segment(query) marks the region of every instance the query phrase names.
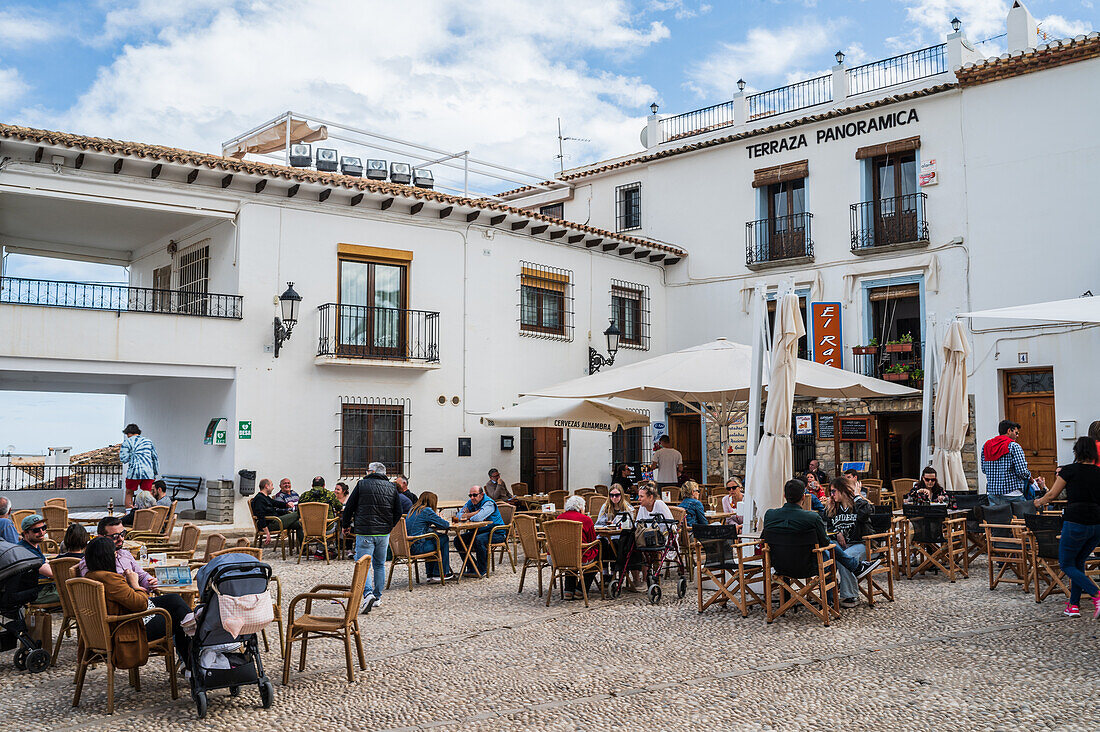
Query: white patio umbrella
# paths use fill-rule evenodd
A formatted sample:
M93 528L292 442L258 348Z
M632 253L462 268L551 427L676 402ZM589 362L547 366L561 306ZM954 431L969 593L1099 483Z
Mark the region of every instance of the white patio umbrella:
M764 435L758 445L746 493L746 515L753 524L759 508L781 507L783 486L793 473L791 430L791 414L795 392L798 341L806 332L799 310L799 299L795 293L789 292L777 302L771 358L771 365L768 381L769 387L764 419Z
M650 421L648 416L602 401L586 399L560 399L534 398L480 417L480 422L489 427L548 427L614 432L620 427L627 429L648 425Z
M968 423L968 406L966 360L970 352L961 323L956 320L951 324L942 346L943 365L934 401L935 449L932 459L932 464L947 491L964 491L968 489L961 453Z
M1076 298L985 310L959 314L959 317L1028 320L1067 324L1093 324L1100 323L1100 297L1085 296Z

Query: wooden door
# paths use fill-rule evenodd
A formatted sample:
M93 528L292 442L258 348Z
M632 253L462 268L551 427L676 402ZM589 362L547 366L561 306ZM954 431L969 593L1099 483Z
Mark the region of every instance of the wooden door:
M671 415L669 423L669 437L671 441L671 446L679 450L682 455L684 464L682 476L684 480L694 480L700 483L707 483L703 468L700 417L695 413Z
M1005 372L1005 418L1021 424L1019 443L1023 449L1030 470L1034 476L1043 475L1052 486L1057 460L1057 445L1053 371L1049 369Z
M534 492L542 494L555 490L563 490L563 430L559 428L534 428L533 450L534 466Z

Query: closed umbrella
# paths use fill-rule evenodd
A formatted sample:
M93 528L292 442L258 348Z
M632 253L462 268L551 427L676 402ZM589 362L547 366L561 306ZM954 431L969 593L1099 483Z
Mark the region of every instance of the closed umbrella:
M751 523L768 508L778 507L783 504L783 486L792 474L791 414L795 392L796 371L800 366L797 356L798 341L806 332L799 310L798 295L789 292L777 302L770 371L768 378L768 394L764 419L764 434L758 446L745 499L750 502L747 515Z
M969 417L967 385L966 360L970 351L960 322L956 320L949 329L942 346L943 365L934 400L935 448L931 462L947 491L967 491L968 486L963 466L961 451L964 443Z

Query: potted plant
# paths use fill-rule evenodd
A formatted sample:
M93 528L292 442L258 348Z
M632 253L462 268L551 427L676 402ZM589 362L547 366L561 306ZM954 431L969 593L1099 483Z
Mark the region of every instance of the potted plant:
M890 353L911 352L913 349L913 337L911 333L906 333L895 340L889 341L885 347L886 352Z
M879 344L876 338L871 338L867 345L861 345L853 346L853 355L873 355L877 353Z
M924 375L923 370L919 368L915 368L909 372L910 382L913 387L919 389L923 388Z
M909 366L904 364L895 364L886 368L883 372L883 379L890 381L903 382L908 381L910 377L909 370Z

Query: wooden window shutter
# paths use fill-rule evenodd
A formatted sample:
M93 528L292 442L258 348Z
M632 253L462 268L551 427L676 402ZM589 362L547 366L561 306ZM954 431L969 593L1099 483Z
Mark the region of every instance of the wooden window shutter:
M856 152L856 159L865 159L883 156L888 154L912 151L920 148L920 136L916 136L860 148Z
M808 177L808 159L755 170L752 188L765 187L769 185Z

